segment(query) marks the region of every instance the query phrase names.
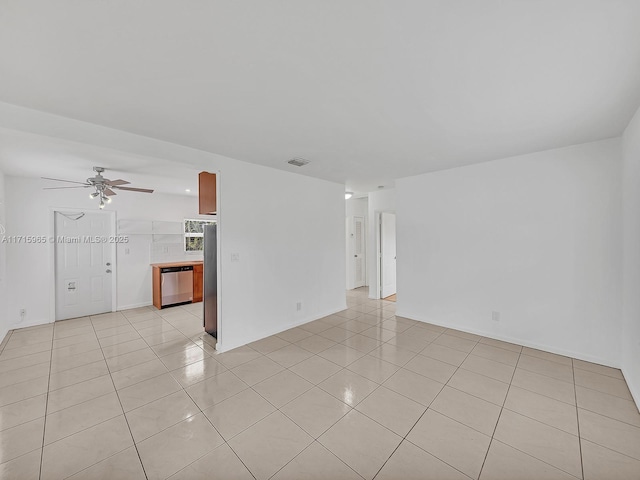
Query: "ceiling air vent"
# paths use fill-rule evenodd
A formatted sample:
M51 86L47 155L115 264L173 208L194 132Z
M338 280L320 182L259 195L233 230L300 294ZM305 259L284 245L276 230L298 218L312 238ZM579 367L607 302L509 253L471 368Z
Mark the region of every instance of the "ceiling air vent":
M300 167L310 163L309 161L301 158L293 158L286 163L288 163L295 166Z

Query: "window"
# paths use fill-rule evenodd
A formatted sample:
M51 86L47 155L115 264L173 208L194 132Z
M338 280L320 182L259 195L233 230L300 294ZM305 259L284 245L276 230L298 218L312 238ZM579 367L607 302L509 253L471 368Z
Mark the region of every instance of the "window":
M216 220L185 219L184 222L184 246L186 252L199 252L203 251L204 241L204 226L216 224Z

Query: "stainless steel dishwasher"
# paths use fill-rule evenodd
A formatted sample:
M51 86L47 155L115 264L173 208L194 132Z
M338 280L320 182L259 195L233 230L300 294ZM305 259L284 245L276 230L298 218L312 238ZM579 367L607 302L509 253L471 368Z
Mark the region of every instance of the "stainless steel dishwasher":
M170 306L191 303L193 299L193 266L177 266L175 267L165 267L161 268L161 274L162 308Z

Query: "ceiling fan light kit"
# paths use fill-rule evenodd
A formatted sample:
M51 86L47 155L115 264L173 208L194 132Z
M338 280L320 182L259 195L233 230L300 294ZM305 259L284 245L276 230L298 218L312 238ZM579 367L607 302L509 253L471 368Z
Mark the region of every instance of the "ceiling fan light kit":
M153 193L153 189L147 189L128 187L123 186L131 183L122 179L110 180L101 175L106 170L102 167L92 167L96 175L87 179L86 182L81 182L43 177L42 178L46 180L51 180L77 184L79 186L67 187L46 187L45 189L87 188L93 187L96 190L88 196L92 199L100 198L99 208L103 209L107 203L111 203L113 195L118 194L112 190L117 189L145 193Z

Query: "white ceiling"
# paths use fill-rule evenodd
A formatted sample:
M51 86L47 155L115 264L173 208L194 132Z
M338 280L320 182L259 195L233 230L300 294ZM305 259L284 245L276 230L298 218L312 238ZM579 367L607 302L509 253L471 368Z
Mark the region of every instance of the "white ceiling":
M110 149L38 135L28 134L0 128L0 169L7 175L46 177L83 182L89 177L94 177L93 166L109 167L102 175L110 180L123 179L131 183L130 187L149 188L156 192L183 195L196 196L198 192L198 174L199 170L174 162L136 155ZM69 183L41 180L42 187L66 187L74 185ZM141 194L117 190L118 195L134 197Z
M47 0L0 0L0 101L7 102L144 135L256 163L346 183L348 190L369 191L380 185L392 185L395 178L524 153L590 141L620 135L640 101L640 0L469 0L465 1L389 0L189 0L111 0L107 1ZM304 157L313 163L297 170L284 162L293 157Z

